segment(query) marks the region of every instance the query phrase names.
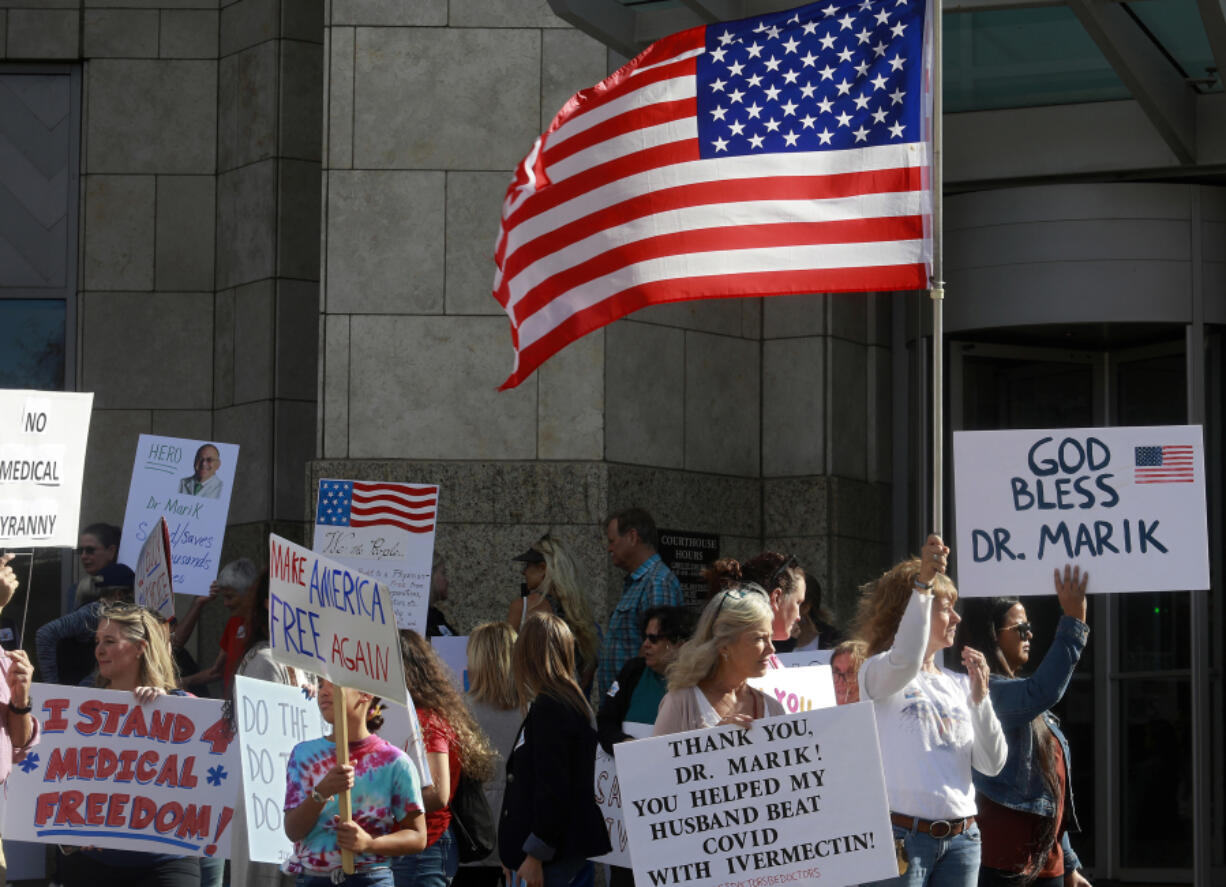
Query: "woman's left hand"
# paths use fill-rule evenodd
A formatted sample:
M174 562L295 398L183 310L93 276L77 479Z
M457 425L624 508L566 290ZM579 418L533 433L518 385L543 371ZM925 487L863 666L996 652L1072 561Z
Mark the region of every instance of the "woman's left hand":
M543 867L540 860L530 855L526 855L524 860L516 874L526 887L543 887Z
M139 704L151 703L161 696L166 695L166 691L162 688L149 686L139 686L133 689L133 693Z
M343 849L356 853L363 853L368 850L373 839L361 826L352 820L337 823L336 832L338 845Z
M977 705L986 697L988 690L989 669L986 660L982 653L968 646L963 648L962 655L962 662L970 677L972 702Z

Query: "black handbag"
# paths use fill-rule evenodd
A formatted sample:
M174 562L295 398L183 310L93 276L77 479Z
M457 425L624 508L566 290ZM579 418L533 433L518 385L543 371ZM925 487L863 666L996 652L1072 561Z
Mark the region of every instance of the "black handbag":
M457 844L459 862L476 862L484 859L495 849L497 838L494 817L484 792L483 784L461 772L455 794L449 806L452 816L453 832Z

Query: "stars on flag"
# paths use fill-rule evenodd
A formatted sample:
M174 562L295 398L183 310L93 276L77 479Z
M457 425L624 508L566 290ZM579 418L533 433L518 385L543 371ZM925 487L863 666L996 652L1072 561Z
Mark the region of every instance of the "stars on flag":
M316 523L329 525L348 526L350 521L353 486L351 481L333 481L329 480L321 483L320 487Z

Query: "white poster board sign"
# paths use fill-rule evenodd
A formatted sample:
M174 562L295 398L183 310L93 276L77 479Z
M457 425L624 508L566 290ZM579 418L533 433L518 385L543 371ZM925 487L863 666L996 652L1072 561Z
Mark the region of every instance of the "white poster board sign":
M600 809L608 830L612 852L591 859L595 862L627 868L631 867L629 841L624 822L620 785L617 774L615 758L607 754L598 743L596 753L594 788L595 800ZM652 736L653 725L630 722L623 722L622 731L636 739Z
M450 669L454 685L463 693L469 692L468 674L467 647L468 636L440 636L429 639L433 649Z
M136 564L146 539L156 530L159 519L166 518L172 555L172 580L175 593L205 596L217 575L239 450L238 445L141 434L138 442L126 508L119 557L121 563Z
M48 392L27 390L0 390L0 548L75 547L79 528L80 502L86 449L93 397L91 393Z
M280 864L293 853L293 842L286 837L283 824L283 812L286 790L286 764L289 754L297 743L329 734L332 730L320 714L317 702L298 687L253 679L236 674L234 681L235 711L242 762L242 794L245 807L250 859L254 861Z
M141 706L130 692L35 683L30 694L37 700L42 739L9 776L6 837L20 840L196 856L229 856L230 826L239 790L240 759L219 701L169 695Z
M321 675L336 684L368 692L406 707L409 703L399 637L391 607L391 597L386 585L271 533L269 563L270 592L269 599L270 645L273 660Z
M816 650L785 653L777 653L776 657L784 667L790 668L813 665L830 665L833 654L833 649Z
M425 747L421 729L411 697L408 707L390 706L384 708L384 723L378 732L381 737L406 753L416 766L423 788L433 785L432 777L427 763Z
M864 883L898 874L872 703L861 703L757 720L750 728L718 727L623 743L615 746L624 815L629 835L636 884L643 887L683 884L693 887L747 887L819 880L826 887Z
M313 549L386 585L391 589L397 625L403 629L412 629L425 637L439 492L439 485L328 479L320 479Z
M134 594L136 604L152 610L167 620L175 615L169 539L169 530L164 518L159 518L158 523L143 544L136 565Z
M962 596L1011 596L1053 593L1052 570L1072 562L1091 572L1090 593L1203 589L1209 587L1203 436L1201 426L1143 426L1139 427L955 432L953 441L957 532L956 562L959 591Z
M750 685L775 698L783 705L785 712L792 714L837 705L833 683L832 670L829 665L810 665L768 670L764 676L748 679Z

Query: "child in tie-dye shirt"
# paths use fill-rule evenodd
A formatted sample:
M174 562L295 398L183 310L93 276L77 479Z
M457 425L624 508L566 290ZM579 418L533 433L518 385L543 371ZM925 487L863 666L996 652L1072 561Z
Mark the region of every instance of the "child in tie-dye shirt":
M338 767L334 736L298 743L291 752L287 765L287 778L285 830L288 837L295 842L294 855L283 865L287 872L297 874L297 887L331 887L333 872L340 873L343 848L354 852L355 873L342 881L348 887L393 887L389 858L422 852L425 845L426 829L419 781L412 764L403 752L370 731L382 725L381 715L371 709L377 698L350 689L346 694L350 764ZM324 680L316 697L324 719L333 724L333 700L340 690ZM352 820L340 822L337 796L346 788L350 789Z

